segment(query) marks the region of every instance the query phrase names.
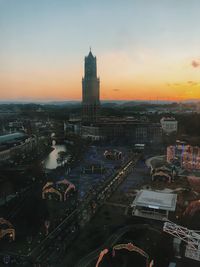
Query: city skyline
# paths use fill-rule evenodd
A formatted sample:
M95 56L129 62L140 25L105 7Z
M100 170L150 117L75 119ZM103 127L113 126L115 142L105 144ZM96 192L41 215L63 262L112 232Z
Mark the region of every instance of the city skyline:
M89 51L89 47L92 46L92 52L97 56L98 74L101 78L101 100L173 100L200 99L200 81L199 77L200 67L199 43L200 39L194 27L198 24L200 3L196 0L188 1L158 1L148 1L142 0L129 1L125 4L121 1L68 1L60 0L10 1L0 0L0 24L2 41L0 45L0 59L2 63L0 67L0 100L29 100L33 101L40 100L81 100L81 81L83 74L83 58Z

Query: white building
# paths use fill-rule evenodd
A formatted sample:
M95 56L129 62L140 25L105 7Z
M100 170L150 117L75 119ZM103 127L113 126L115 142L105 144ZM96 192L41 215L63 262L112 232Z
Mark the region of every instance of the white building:
M161 126L164 133L167 134L176 133L178 128L178 123L176 119L172 117L164 117L159 121L161 122Z
M174 212L176 208L177 194L161 192L161 191L140 190L133 202L132 205L133 208L132 215L146 218L158 220L162 220L166 218L168 218L169 212Z

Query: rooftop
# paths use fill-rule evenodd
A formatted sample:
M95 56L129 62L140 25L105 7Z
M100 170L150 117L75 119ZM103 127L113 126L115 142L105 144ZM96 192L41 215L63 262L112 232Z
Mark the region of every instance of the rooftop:
M164 117L160 120L163 121L175 121L177 120L173 117Z
M141 190L137 195L134 201L133 202L132 206L138 206L164 210L175 211L176 207L177 194L167 193L154 191L146 190Z
M0 144L7 142L8 142L19 139L23 138L27 136L25 133L17 132L15 133L9 134L0 136Z

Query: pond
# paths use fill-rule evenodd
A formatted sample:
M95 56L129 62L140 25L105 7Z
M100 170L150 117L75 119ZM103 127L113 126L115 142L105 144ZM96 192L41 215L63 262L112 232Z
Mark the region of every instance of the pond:
M60 167L60 163L57 162L58 157L59 159L59 155L58 153L62 151L65 152L66 152L66 148L65 145L54 145L52 146L54 150L49 153L49 154L43 162L44 167L47 169L54 169L58 167L59 165Z

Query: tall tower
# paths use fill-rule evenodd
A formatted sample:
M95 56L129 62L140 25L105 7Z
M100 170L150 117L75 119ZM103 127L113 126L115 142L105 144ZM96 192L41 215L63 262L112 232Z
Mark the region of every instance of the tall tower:
M96 57L94 57L90 49L89 55L85 57L84 76L82 80L82 119L84 123L94 123L98 121L99 113L100 109L99 90L99 86L100 82L98 77L97 79L97 76Z

